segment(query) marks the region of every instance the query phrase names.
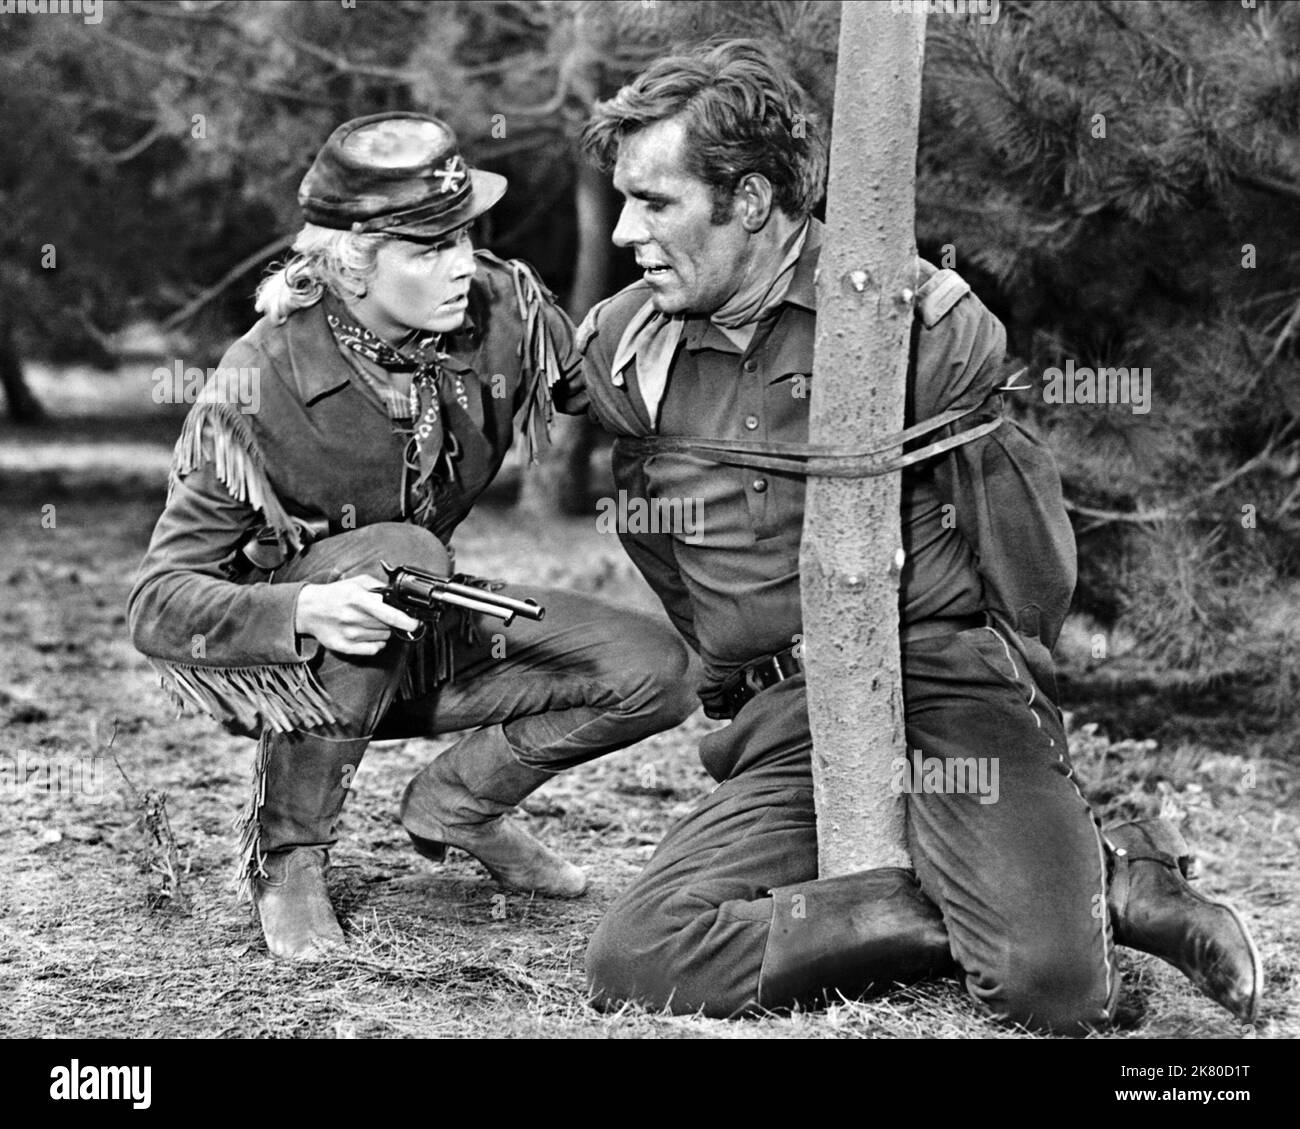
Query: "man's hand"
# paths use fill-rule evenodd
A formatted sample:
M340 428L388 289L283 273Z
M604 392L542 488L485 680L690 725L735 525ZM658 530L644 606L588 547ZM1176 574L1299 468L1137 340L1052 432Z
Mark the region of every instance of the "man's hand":
M360 576L323 584L307 584L301 591L296 608L295 629L299 634L314 636L327 650L350 655L375 655L388 643L393 628L413 633L420 626L419 621L385 603L376 590L383 586L382 582L370 576Z

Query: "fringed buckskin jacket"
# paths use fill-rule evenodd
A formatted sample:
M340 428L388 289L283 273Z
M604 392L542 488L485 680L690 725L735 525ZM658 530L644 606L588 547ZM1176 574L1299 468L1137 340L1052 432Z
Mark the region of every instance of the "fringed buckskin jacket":
M276 324L263 317L224 354L219 372L251 371L260 397L254 412L220 394L201 396L186 418L174 455L167 500L127 604L132 643L152 661L178 703L203 709L232 731L255 735L263 725L283 732L333 721L331 702L309 666L320 644L295 632L296 601L304 584L232 581L227 565L252 531L269 526L287 551L303 547L298 521L328 521L331 534L380 522L413 521L406 485L408 429L398 428L339 349L320 301ZM498 472L518 429L534 459L538 428L545 430L551 417L551 386L577 366L571 323L528 264L478 251L466 327L442 338L442 369L465 386L472 429L454 430L456 478L439 486L428 527L445 543Z

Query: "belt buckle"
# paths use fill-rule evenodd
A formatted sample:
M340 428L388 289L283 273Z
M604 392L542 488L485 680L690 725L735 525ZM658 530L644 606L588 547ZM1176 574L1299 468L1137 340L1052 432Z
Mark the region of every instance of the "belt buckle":
M777 682L786 680L795 672L802 670L802 664L795 660L794 671L787 673L781 663L781 654L777 653L743 668L734 677L734 684L729 688L723 688L723 696L733 718L747 702L759 693Z
M762 680L760 676L764 673L766 669L773 665L773 660L770 658L745 668L742 684L751 691L751 696L765 689L770 683Z
M755 695L778 682L783 681L792 676L783 668L781 660L783 654L777 653L770 656L746 669L744 682Z
M802 661L797 652L797 648L792 647L773 656L773 661L780 674L780 680L786 680L803 671Z

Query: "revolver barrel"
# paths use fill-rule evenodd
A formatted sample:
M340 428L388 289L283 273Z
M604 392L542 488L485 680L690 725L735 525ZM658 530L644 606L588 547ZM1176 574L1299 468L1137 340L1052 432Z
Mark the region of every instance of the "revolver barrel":
M443 577L417 568L406 566L393 567L381 561L389 581L385 599L412 614L435 612L438 606L444 604L499 618L507 626L517 614L534 621L542 620L546 610L533 600L521 600Z
M498 592L491 592L451 581L440 586L443 592L481 601L487 601L500 608L538 622L544 618L545 609L534 600L522 600L508 596Z
M471 611L500 618L508 625L515 615L514 609L507 609L483 599L439 588L428 598L421 598L420 603L431 610L440 603L458 607ZM477 593L480 591L472 588L467 590Z

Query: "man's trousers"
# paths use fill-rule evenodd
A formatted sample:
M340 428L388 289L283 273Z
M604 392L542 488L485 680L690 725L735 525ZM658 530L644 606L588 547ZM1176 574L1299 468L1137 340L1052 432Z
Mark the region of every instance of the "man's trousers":
M902 654L907 744L912 760L984 759L984 782L991 784L996 764L997 791L935 787L935 775L900 774L908 809L908 842L923 892L938 905L969 991L992 1014L1057 1031L1107 1022L1118 990L1105 896L1106 858L1098 827L1073 778L1060 712L1030 675L1022 655L998 629L981 627L907 644ZM641 875L611 908L589 944L587 966L593 998L606 1008L628 999L675 1012L727 1017L757 1010L759 980L774 912L771 891L817 880L817 846L804 678L801 674L757 694L727 727L706 737L700 748L705 767L721 783L701 805L672 828Z
M243 820L241 862L245 887L267 853L303 846L329 846L335 839L335 824L369 738L429 737L448 732L500 727L489 742L480 741L465 750L472 757L488 746L533 771L536 779L622 748L680 723L699 705L688 679L687 651L670 627L646 616L571 592L521 585L511 593L535 599L547 609L544 622L517 619L509 625L481 616L473 639L457 628L444 633L454 667L454 679L410 698L399 697L415 645L433 648L431 639L412 645L395 636L376 656L349 656L322 649L313 662L314 673L335 707L336 725L288 734L262 733L254 798ZM321 584L361 574L383 579L380 560L443 572L447 567L446 551L431 533L406 523L380 523L325 539L269 577L272 583L307 581ZM452 755L475 736L472 732L441 755Z

